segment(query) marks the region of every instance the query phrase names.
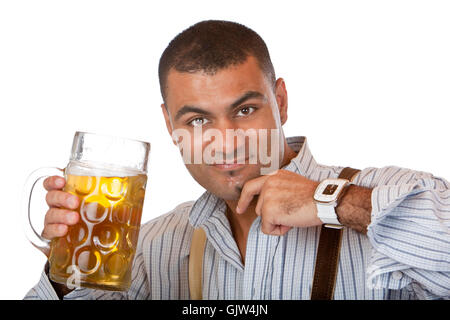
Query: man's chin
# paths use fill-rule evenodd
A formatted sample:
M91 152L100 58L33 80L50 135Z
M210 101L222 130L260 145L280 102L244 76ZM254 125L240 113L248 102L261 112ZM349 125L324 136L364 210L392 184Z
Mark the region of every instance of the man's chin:
M260 167L256 165L246 165L236 170L217 170L217 168L206 166L198 167L187 165L189 171L195 180L207 190L218 197L228 201L237 201L240 197L242 189L245 183L250 180L260 176Z
M255 178L260 176L259 170L255 171L254 168L248 167L250 166L246 166L240 170L229 170L225 172L216 173L212 179L217 184L210 186L211 190L207 190L224 200L235 201L239 200L244 184L248 181Z
M226 201L238 201L240 197L242 189L243 188L237 188L237 187L233 190L222 190L214 192L212 191L210 192L216 195L216 196Z

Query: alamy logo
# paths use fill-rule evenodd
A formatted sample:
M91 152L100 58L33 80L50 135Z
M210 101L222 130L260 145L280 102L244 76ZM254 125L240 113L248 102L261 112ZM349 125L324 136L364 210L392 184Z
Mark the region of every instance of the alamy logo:
M284 146L280 143L282 137L279 129L226 129L225 136L221 130L215 129L208 129L203 132L202 127L195 127L193 133L185 129L175 129L172 133L172 139L177 143L183 158L184 164L257 164L261 165L261 175L268 174L279 168L281 155L284 150L280 149Z
M82 285L80 285L81 275L79 267L76 265L71 265L67 267L67 273L70 274L72 274L68 278L66 282L66 286L70 289L73 289L78 288Z

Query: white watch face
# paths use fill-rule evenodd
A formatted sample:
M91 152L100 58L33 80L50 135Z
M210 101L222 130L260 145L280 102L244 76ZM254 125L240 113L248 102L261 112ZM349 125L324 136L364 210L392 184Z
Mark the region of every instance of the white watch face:
M314 199L319 202L328 203L332 202L336 200L339 194L345 185L349 183L349 181L345 179L326 179L321 182L318 186L314 195Z

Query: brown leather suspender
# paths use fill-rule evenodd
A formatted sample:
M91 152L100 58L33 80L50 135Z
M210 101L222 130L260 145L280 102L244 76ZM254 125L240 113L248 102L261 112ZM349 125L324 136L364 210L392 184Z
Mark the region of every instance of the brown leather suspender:
M311 300L332 300L334 295L335 282L336 280L343 229L330 228L322 224L320 235L320 237L317 254L311 296ZM360 170L347 167L340 172L339 177L351 181Z
M195 228L191 242L189 261L189 275L188 273L190 296L191 300L202 300L202 280L203 258L206 242L206 235L205 231L201 228Z
M329 228L323 225L321 229L319 244L316 258L314 278L312 287L311 300L332 300L334 293L334 289L338 266L342 234L342 229ZM203 258L206 240L206 235L203 229L197 227L194 232L191 244L189 259L189 286L191 300L202 300L202 274ZM348 179L350 182L360 170L347 167L340 172L339 178Z

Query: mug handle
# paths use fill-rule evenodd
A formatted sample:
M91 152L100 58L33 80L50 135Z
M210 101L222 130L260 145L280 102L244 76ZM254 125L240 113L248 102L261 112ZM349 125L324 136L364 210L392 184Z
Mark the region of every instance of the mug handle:
M65 170L54 167L44 167L36 170L31 173L26 180L25 185L23 190L22 207L22 224L25 234L28 239L34 246L40 250L47 256L49 256L50 248L50 240L43 238L35 229L32 223L31 218L31 204L32 194L35 186L37 182L41 180L50 176L56 175L61 176L61 173L64 173Z

